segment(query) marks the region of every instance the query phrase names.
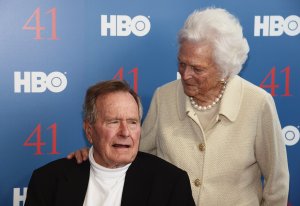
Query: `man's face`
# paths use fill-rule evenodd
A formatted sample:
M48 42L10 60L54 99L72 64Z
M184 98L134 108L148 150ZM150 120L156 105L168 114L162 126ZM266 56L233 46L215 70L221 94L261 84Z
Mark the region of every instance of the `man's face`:
M131 94L127 92L115 92L97 98L96 105L97 111L97 119L95 124L91 125L89 123L85 123L85 129L87 138L92 140L92 144L94 148L94 158L97 163L105 167L110 168L120 167L132 162L137 155L141 130L138 106L135 100Z
M201 43L197 43L185 41L181 44L178 55L178 70L181 75L181 79L185 94L192 97L196 97L199 95L204 95L210 90L214 90L221 78L216 66L212 58L212 49L210 45L206 42Z

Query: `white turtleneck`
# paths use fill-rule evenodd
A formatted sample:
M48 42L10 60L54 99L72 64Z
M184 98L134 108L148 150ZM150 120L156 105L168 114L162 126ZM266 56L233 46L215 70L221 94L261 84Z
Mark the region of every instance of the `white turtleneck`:
M90 170L90 174L88 186L83 206L120 206L125 178L126 173L128 168L129 168L130 164L128 164L123 167L112 169L104 167L95 162L93 155L93 148L92 146L89 152Z

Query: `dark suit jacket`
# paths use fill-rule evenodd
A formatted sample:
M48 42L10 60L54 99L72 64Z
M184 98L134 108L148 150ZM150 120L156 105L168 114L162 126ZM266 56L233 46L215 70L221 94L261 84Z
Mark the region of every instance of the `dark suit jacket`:
M136 158L130 166L126 174L121 203L121 206L194 206L195 204L193 200L188 176L186 172L163 160L155 156L143 152L139 152ZM24 206L82 206L84 201L89 179L90 167L89 160L81 164L77 164L75 160L59 159L48 164L34 171L30 180L27 192L27 198Z

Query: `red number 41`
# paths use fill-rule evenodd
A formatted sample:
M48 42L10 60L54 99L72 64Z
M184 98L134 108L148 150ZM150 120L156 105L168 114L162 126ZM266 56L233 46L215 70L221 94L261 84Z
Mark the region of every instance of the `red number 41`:
M41 123L40 125L39 123L26 140L23 145L26 146L34 146L36 147L36 151L35 155L42 155L41 147L46 145L46 143L42 141L41 130ZM51 129L52 131L52 151L47 154L59 154L59 152L57 152L56 148L57 140L56 142L57 136L57 127L56 123L55 123L51 125L46 129ZM36 140L34 141L30 141L32 140L34 136L36 136Z
M40 8L37 8L29 18L23 27L24 30L35 30L36 35L35 38L36 40L40 40L44 38L41 37L41 31L46 29L45 27L41 26L41 15ZM51 13L51 38L48 39L53 40L58 40L56 30L56 8L53 8L46 12L48 13L46 14ZM35 18L35 26L30 26L30 22L34 19L32 18Z
M136 68L132 69L132 70L128 72L128 74L133 73L133 88L136 93L138 92L138 68ZM123 77L124 69L125 68L121 67L118 72L117 72L113 78L114 79L118 79L123 80Z
M271 90L271 94L272 96L276 96L275 90L278 88L279 88L279 84L276 84L275 81L276 73L276 69L274 66L267 75L260 84L259 86L262 88L266 89L270 89ZM281 73L285 73L285 93L281 95L283 96L291 96L290 91L290 68L289 66L282 70L281 69ZM266 84L266 82L270 77L270 83L268 84Z

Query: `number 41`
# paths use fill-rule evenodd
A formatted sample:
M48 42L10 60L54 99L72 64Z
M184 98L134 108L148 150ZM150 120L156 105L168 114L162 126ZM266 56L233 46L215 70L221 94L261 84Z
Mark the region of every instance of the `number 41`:
M35 30L36 34L35 38L36 40L40 40L42 39L41 35L41 31L46 29L45 27L41 26L41 15L40 8L37 8L29 18L23 27L24 30ZM46 12L48 13L46 14L51 13L51 36L50 40L58 40L56 30L56 8L53 8ZM35 26L30 26L30 23L35 16Z
M277 96L275 92L276 89L279 88L279 85L275 83L276 72L276 68L274 66L271 70L263 80L260 84L259 86L262 88L267 89L271 89L271 95L273 96ZM285 93L281 96L291 96L290 89L290 68L289 66L284 69L280 71L283 73L285 73ZM267 79L271 78L271 80L270 84L265 84L267 80Z
M35 155L42 155L41 147L46 145L46 143L42 141L41 130L41 124L38 124L26 140L23 145L26 146L34 146L36 147L36 151ZM57 127L56 123L55 123L51 125L46 129L51 129L52 131L52 151L49 153L47 154L59 154L56 149L57 139ZM30 141L35 135L36 137L36 141Z

